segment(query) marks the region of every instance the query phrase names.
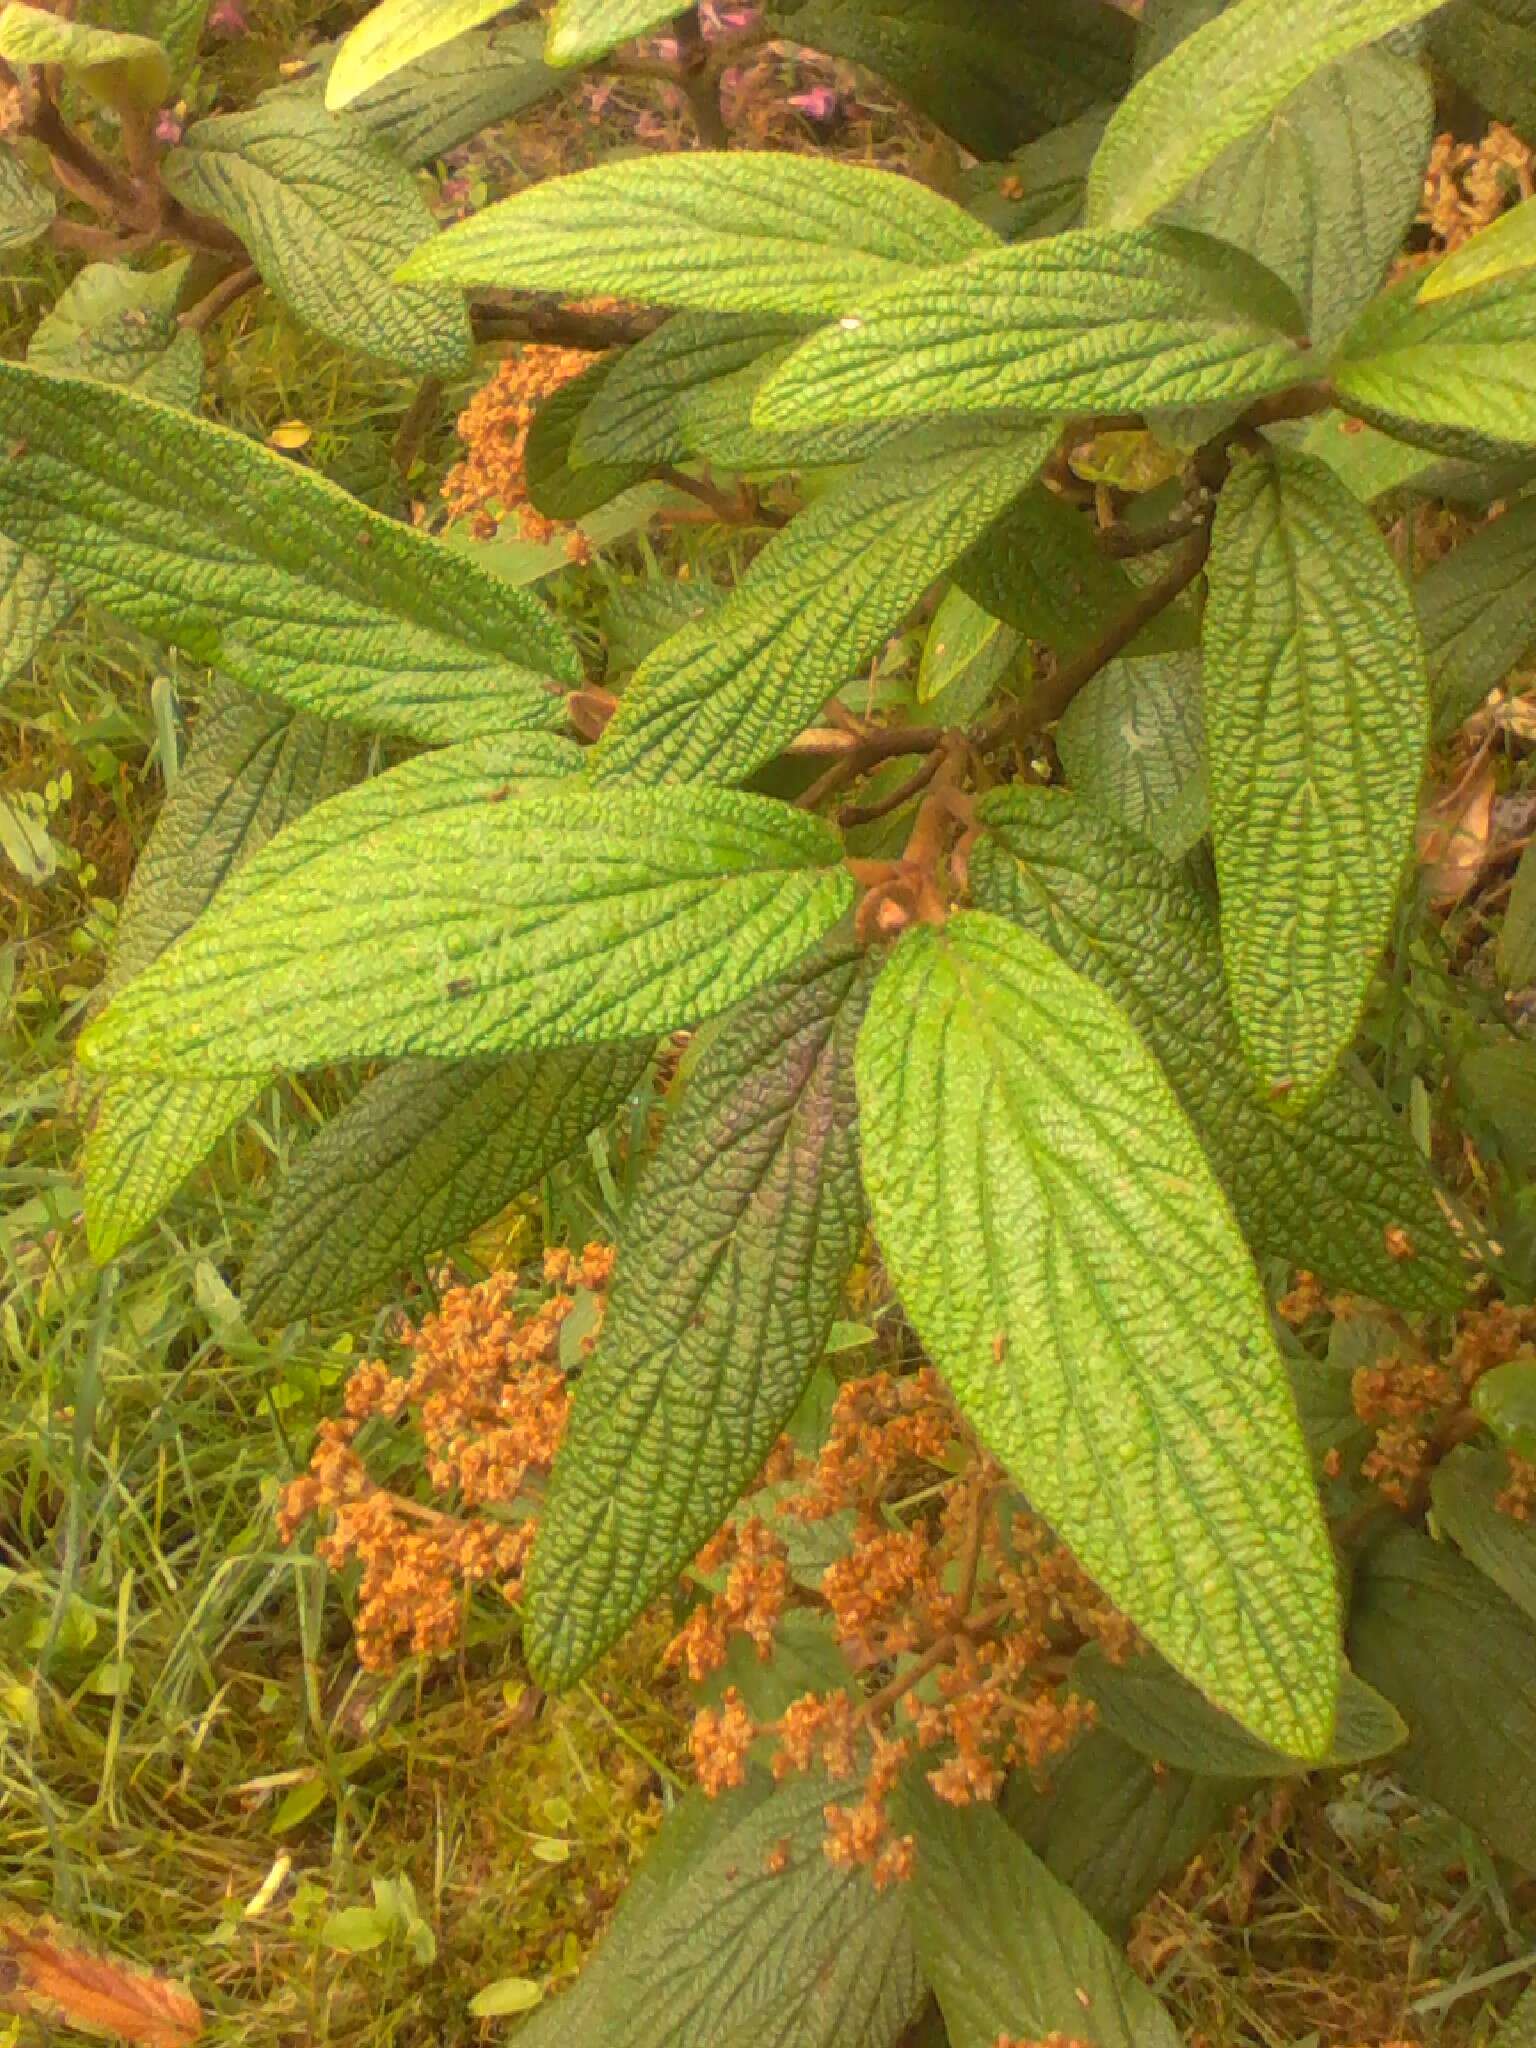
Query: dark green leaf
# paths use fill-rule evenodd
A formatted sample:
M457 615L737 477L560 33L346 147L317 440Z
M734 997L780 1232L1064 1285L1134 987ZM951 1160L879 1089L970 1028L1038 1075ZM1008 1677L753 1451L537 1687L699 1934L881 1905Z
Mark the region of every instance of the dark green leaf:
M410 1264L457 1243L568 1155L622 1104L647 1070L649 1045L638 1048L590 1047L470 1061L408 1060L387 1069L311 1141L289 1174L248 1262L242 1295L251 1318L273 1324L352 1304Z
M1134 27L1121 11L1098 0L769 0L767 22L793 41L863 65L887 79L922 112L978 156L995 157L1079 115L1096 102L1117 98L1129 84Z
M393 275L407 256L432 234L433 218L414 180L395 155L356 117L331 115L309 98L278 93L242 113L201 120L164 165L165 182L186 205L215 216L239 234L266 282L300 322L342 347L371 354L423 375L452 373L468 363L471 336L460 294L437 284L398 285Z
M1075 1658L1070 1679L1072 1690L1093 1702L1098 1711L1098 1725L1156 1761L1209 1776L1243 1780L1296 1773L1308 1768L1259 1742L1211 1704L1155 1653L1142 1654L1123 1665L1113 1664L1098 1645L1090 1644ZM1324 1768L1345 1767L1381 1757L1401 1745L1408 1732L1392 1705L1346 1667L1341 1672L1338 1719L1331 1751L1317 1763Z
M957 189L969 211L1008 243L1058 233L1081 225L1088 170L1102 134L1109 109L1101 106L1046 134L1000 162L983 162L963 173Z
M1254 1245L1343 1285L1409 1310L1445 1308L1465 1296L1464 1265L1420 1152L1368 1083L1344 1071L1302 1117L1281 1119L1270 1113L1255 1095L1225 998L1219 940L1213 918L1188 880L1139 841L1060 791L1013 789L986 796L979 809L986 830L971 859L971 880L977 902L1034 932L1121 1005L1163 1067ZM1395 1260L1387 1248L1404 1233L1415 1256Z
M1307 1759L1327 1752L1337 1687L1332 1563L1292 1402L1254 1270L1224 1197L1174 1094L1121 1009L1035 937L986 912L964 911L906 933L878 981L858 1047L857 1069L864 1179L885 1261L913 1325L980 1436L1115 1603L1208 1694L1274 1746Z
M458 739L553 719L558 712L546 676L580 680L575 648L537 600L478 569L443 544L368 509L324 480L224 427L195 420L138 396L0 363L0 440L11 452L0 464L0 533L53 564L81 593L236 680L304 709L429 740Z
M1430 20L1429 46L1434 59L1489 113L1519 129L1528 140L1536 135L1536 0L1455 0Z
M576 521L601 507L648 474L648 462L597 463L573 468L571 460L572 442L595 395L600 394L613 367L622 357L600 357L543 401L528 432L524 454L524 475L529 501L544 517Z
M1536 844L1525 848L1516 872L1499 937L1497 955L1500 975L1505 987L1515 992L1536 985Z
M1113 662L1075 696L1057 727L1056 746L1069 782L1089 803L1153 844L1170 859L1182 858L1206 833L1208 822L1199 655L1194 653Z
M1437 1802L1481 1833L1494 1849L1528 1869L1536 1866L1536 1805L1517 1793L1526 1783L1536 1738L1536 1627L1504 1594L1459 1554L1404 1526L1390 1533L1363 1561L1356 1578L1349 1636L1350 1658L1360 1674L1392 1701L1409 1725L1409 1741L1392 1759L1391 1771L1412 1791Z
M764 549L727 602L662 646L641 666L596 751L593 769L600 777L724 781L741 780L785 746L896 630L927 589L1012 497L1031 483L1054 440L1054 430L961 421L919 432L866 462L807 508Z
M1004 1818L1115 1940L1125 1938L1136 1915L1161 1886L1176 1876L1212 1835L1222 1828L1250 1788L1245 1785L1156 1765L1103 1728L1092 1728L1051 1769L1047 1788L1038 1791L1023 1772L1013 1773L999 1803Z
M573 454L577 465L620 462L676 463L695 453L685 420L684 403L694 394L758 361L763 355L804 333L804 322L782 315L753 316L698 313L676 315L615 359L600 386L593 391L574 435Z
M714 1533L764 1461L819 1363L863 1229L852 1062L873 965L850 944L834 943L728 1015L706 1039L623 1229L611 1305L600 1344L583 1373L540 1527L529 1578L528 1654L546 1684L571 1684Z
M493 124L511 119L563 88L566 81L541 62L542 28L538 22L510 23L457 36L368 89L350 103L349 112L408 165L428 164Z
M1413 591L1425 643L1436 712L1436 731L1443 735L1455 730L1536 646L1536 498L1518 503L1445 555L1418 579Z
M901 1819L916 1839L916 1873L911 1887L913 1924L923 1970L937 1995L953 2048L995 2048L1003 2038L1059 2036L1097 2048L1177 2048L1178 2037L1166 2013L1081 1903L989 1806L957 1808L942 1803L923 1785L903 1793Z
M1429 691L1419 627L1395 562L1370 515L1322 463L1278 451L1235 472L1221 495L1212 547L1203 639L1208 767L1226 979L1245 1055L1259 1082L1289 1112L1316 1098L1351 1042L1389 930L1411 850L1428 743Z
M1461 1445L1437 1468L1431 1487L1435 1521L1474 1565L1532 1619L1536 1621L1536 1528L1496 1505L1499 1496L1511 1485L1510 1459L1502 1447L1487 1442Z

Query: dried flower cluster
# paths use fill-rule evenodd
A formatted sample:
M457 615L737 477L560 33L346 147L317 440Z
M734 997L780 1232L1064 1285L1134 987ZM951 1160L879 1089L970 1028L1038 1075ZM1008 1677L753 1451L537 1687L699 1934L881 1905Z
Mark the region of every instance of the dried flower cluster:
M359 1659L370 1669L388 1668L402 1655L439 1653L454 1647L462 1631L465 1596L478 1585L493 1583L515 1601L532 1538L538 1485L550 1468L567 1420L568 1392L559 1361L561 1330L582 1288L596 1296L599 1314L585 1346L594 1341L613 1261L611 1248L592 1244L578 1257L558 1248L544 1255L545 1296L522 1303L516 1274L498 1273L478 1285L451 1289L437 1312L402 1334L413 1364L403 1376L376 1359L359 1364L347 1384L344 1416L322 1423L307 1473L288 1485L279 1510L279 1531L286 1542L311 1515L329 1519L318 1554L335 1569L356 1560L361 1569L355 1628ZM359 1440L367 1424L400 1423L416 1433L420 1468L453 1511L431 1507L374 1479Z
M1120 1659L1135 1647L1135 1633L1048 1532L1011 1497L1000 1472L976 1447L936 1374L927 1369L904 1376L881 1373L842 1385L826 1439L813 1458L782 1441L765 1471L760 1510L724 1530L697 1562L701 1576L724 1583L696 1607L668 1652L697 1682L721 1670L738 1635L766 1662L773 1656L775 1629L791 1603L822 1616L846 1668L842 1687L803 1693L772 1721L757 1723L735 1688L694 1721L693 1750L700 1783L712 1794L741 1783L758 1744L779 1779L817 1767L854 1794L825 1808L827 1857L838 1866L866 1865L881 1886L910 1874L912 1842L892 1829L887 1805L907 1764L919 1760L935 1792L956 1805L992 1799L1010 1766L1041 1767L1068 1747L1091 1718L1091 1708L1060 1689L1073 1650L1092 1637ZM836 1555L819 1570L791 1571L798 1540L817 1527L835 1539Z
M457 419L457 430L466 452L445 478L441 492L452 519L471 518L477 538L493 538L504 520L513 519L523 539L543 544L563 537L569 559L581 563L590 559L590 544L580 527L551 520L536 510L528 499L525 462L529 432L542 402L589 366L593 357L580 349L526 343L507 355Z
M1432 149L1418 221L1430 231L1433 255L1453 250L1492 222L1510 204L1529 197L1536 191L1533 151L1511 130L1495 122L1479 143L1462 143L1449 133L1438 135Z
M1523 1356L1536 1357L1536 1311L1498 1303L1463 1313L1449 1352L1439 1361L1406 1353L1389 1357L1355 1373L1351 1391L1356 1414L1375 1431L1375 1442L1362 1464L1362 1476L1396 1507L1408 1508L1420 1501L1432 1469L1452 1446L1473 1431L1466 1400L1473 1386L1487 1371Z
M1494 1499L1498 1511L1521 1523L1536 1520L1536 1463L1511 1451L1506 1453L1509 1471L1507 1484Z

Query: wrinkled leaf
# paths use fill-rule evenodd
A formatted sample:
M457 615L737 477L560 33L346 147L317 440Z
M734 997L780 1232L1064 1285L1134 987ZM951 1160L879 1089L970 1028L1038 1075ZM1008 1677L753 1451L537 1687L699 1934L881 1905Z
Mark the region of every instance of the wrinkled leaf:
M26 352L27 364L42 371L88 376L190 410L198 403L204 361L198 337L178 326L177 308L190 260L185 258L154 273L141 274L112 263L89 264L80 271L36 327Z
M33 176L11 149L0 149L0 250L27 246L48 230L56 214L56 201L52 189Z
M1536 199L1528 198L1476 233L1431 270L1418 295L1420 304L1441 300L1536 266Z
M1486 524L1430 567L1415 583L1413 592L1425 644L1439 736L1454 731L1536 646L1536 499L1513 504L1501 517Z
M348 106L382 82L466 32L480 26L504 9L490 0L380 0L342 41L327 82L324 105L333 112Z
M1532 1621L1536 1623L1536 1528L1496 1505L1500 1495L1511 1485L1510 1459L1501 1447L1485 1442L1458 1445L1436 1470L1432 1483L1432 1504L1437 1525L1480 1572L1502 1590Z
M1058 725L1055 744L1069 783L1092 805L1151 842L1171 860L1183 856L1204 836L1208 823L1199 656L1193 653L1113 662L1076 694Z
M164 49L148 36L121 33L72 21L41 7L11 0L0 14L0 57L12 65L58 65L96 99L120 109L151 110L167 97L171 82L170 62Z
M1396 436L1446 453L1488 457L1504 453L1509 446L1536 444L1536 382L1529 373L1536 333L1536 270L1507 275L1450 297L1420 303L1412 273L1373 301L1345 334L1331 374L1342 405Z
M546 57L550 65L573 66L594 62L627 41L664 27L680 12L675 0L558 0L549 21Z

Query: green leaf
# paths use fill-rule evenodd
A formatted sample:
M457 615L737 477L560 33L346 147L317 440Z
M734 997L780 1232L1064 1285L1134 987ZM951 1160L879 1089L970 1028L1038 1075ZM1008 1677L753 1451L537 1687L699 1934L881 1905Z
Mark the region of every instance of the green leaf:
M682 11L675 0L558 0L549 21L546 57L550 65L571 66L588 64L604 56L624 42L660 29Z
M522 2014L532 2010L541 2003L544 1995L543 1986L534 1980L520 1977L507 1977L499 1979L484 1987L469 2000L467 2011L475 2018L495 2018Z
M1464 1107L1488 1126L1507 1165L1522 1179L1536 1179L1536 1044L1520 1039L1506 1039L1500 1042L1482 1045L1459 1058L1455 1066L1456 1087Z
M558 708L540 671L574 684L581 671L572 644L537 600L481 571L440 543L368 509L335 486L238 434L139 397L0 363L0 480L0 532L47 560L83 594L235 680L306 710L427 740L457 739L551 719Z
M887 0L769 0L766 24L796 43L866 66L886 79L914 106L976 155L994 158L1080 114L1094 103L1118 98L1129 83L1134 27L1122 12L1096 0Z
M562 89L565 81L541 62L542 24L535 22L511 23L455 37L366 90L350 103L349 112L404 163L413 166L432 162L495 123L511 119Z
M984 832L972 855L970 873L975 900L1048 942L1071 967L1095 980L1124 1010L1160 1063L1193 1124L1248 1240L1262 1250L1406 1311L1451 1307L1465 1297L1465 1267L1421 1154L1372 1086L1346 1070L1301 1117L1278 1119L1256 1098L1225 997L1219 941L1213 918L1189 880L1137 839L1061 791L1013 789L988 794L978 808ZM1393 1259L1388 1233L1413 1245L1413 1258Z
M1136 226L1152 218L1236 141L1255 130L1316 72L1396 28L1429 15L1439 0L1240 0L1190 35L1140 79L1112 117L1089 177L1088 218L1092 226Z
M792 432L765 431L753 422L759 391L795 349L791 341L736 372L685 394L680 401L681 430L692 455L716 465L748 474L844 465L868 459L908 430L903 422L850 422Z
M1052 1764L1048 1788L1037 1792L1024 1772L1012 1773L999 1805L1006 1821L1112 1937L1123 1941L1137 1915L1157 1890L1180 1873L1209 1838L1223 1828L1250 1787L1155 1764L1103 1728L1090 1728L1064 1759Z
M1227 982L1245 1055L1261 1085L1288 1110L1316 1099L1351 1041L1388 934L1411 849L1428 743L1429 697L1422 641L1405 586L1374 521L1330 471L1312 458L1278 453L1240 468L1222 492L1214 532L1204 630L1204 695L1212 815Z
M1035 414L1121 411L1253 399L1293 383L1305 374L1306 359L1294 339L1303 324L1293 298L1279 282L1241 253L1180 228L1106 233L1075 232L996 249L870 295L842 296L843 317L808 340L765 386L756 410L758 425L787 429L821 423L1010 408Z
M28 365L43 371L87 376L189 410L197 406L204 363L198 336L178 326L177 307L191 259L185 259L145 275L108 262L86 265L39 323L25 352Z
M1509 2014L1503 2026L1490 2043L1490 2048L1536 2048L1536 1987L1529 1989Z
M1419 303L1412 273L1371 303L1345 335L1331 375L1343 406L1397 436L1447 453L1498 454L1509 444L1536 444L1536 384L1529 371L1536 339L1536 275L1522 270L1445 299Z
M804 333L804 322L782 315L745 316L706 314L678 314L614 359L601 387L593 393L574 435L573 455L578 467L589 463L640 462L651 464L686 460L694 451L686 426L685 403L690 396L753 365L768 352Z
M73 592L47 561L0 537L0 688L22 673L54 631L70 617L78 602Z
M1040 485L1018 497L954 566L955 581L986 609L1032 639L1044 641L1063 659L1080 652L1102 633L1106 620L1134 603L1138 589L1123 565L1104 554L1095 542L1090 520L1047 488ZM1151 653L1169 646L1194 645L1195 631L1173 607L1132 643L1137 653Z
M319 1939L327 1948L345 1954L369 1953L384 1945L394 1930L394 1916L381 1907L352 1906L330 1914L321 1926Z
M115 1000L81 1040L82 1058L104 1071L170 1070L208 1076L391 1055L471 1056L656 1036L715 1015L789 965L839 919L853 894L836 833L824 821L769 799L713 790L561 790L496 797L506 778L472 747L418 760L318 809L258 856L226 887L216 917L201 924Z
M959 691L979 710L987 703L1020 652L1021 634L983 608L958 585L947 590L936 610L924 644L916 690L917 703L928 706L948 692Z
M1536 0L1457 0L1440 10L1429 22L1429 48L1432 56L1476 102L1494 116L1515 126L1529 139L1536 131Z
M543 400L527 435L524 451L524 476L529 502L546 517L561 520L577 520L596 510L649 475L649 463L609 463L572 467L572 440L596 394L600 394L620 356L599 357Z
M1258 258L1294 291L1307 316L1307 331L1319 349L1335 342L1386 277L1421 201L1433 127L1433 92L1422 65L1378 49L1363 49L1317 73L1274 110L1260 130L1234 143L1162 213L1164 219L1212 234Z
M479 27L504 9L488 0L380 0L343 39L328 77L324 105L332 113L350 105L379 84L468 31Z
M1413 586L1428 661L1437 735L1444 736L1458 728L1536 645L1536 500L1524 500L1481 528L1430 567Z
M272 1325L347 1306L380 1287L401 1269L459 1242L571 1153L620 1106L647 1070L651 1047L596 1047L468 1061L407 1060L380 1073L300 1154L249 1257L242 1294L251 1319Z
M1112 662L1077 693L1057 726L1056 747L1069 783L1094 807L1153 844L1170 859L1182 858L1206 833L1208 822L1199 655L1191 653Z
M1536 985L1536 845L1528 845L1520 858L1498 940L1497 955L1500 978L1507 989L1517 992Z
M519 2035L520 2048L567 2048L588 2042L612 2048L893 2048L922 2001L923 1988L911 1939L906 1887L877 1893L863 1870L838 1871L825 1859L823 1810L834 1790L819 1773L775 1787L764 1772L754 1772L746 1786L711 1803L695 1791L671 1814L574 1989L548 2004ZM766 1868L769 1856L787 1847L788 1863L777 1877Z
M1087 175L1110 109L1102 104L999 161L980 163L962 173L955 190L969 211L1008 243L1058 233L1081 226Z
M108 978L109 991L127 985L197 920L228 876L283 827L355 779L364 765L361 745L345 732L225 685L216 685L197 722L188 755L134 872L121 912ZM266 1077L259 1073L212 1081L135 1077L99 1089L84 1154L88 1238L93 1258L105 1263L152 1221L216 1143L266 1087Z
M1418 294L1420 304L1436 302L1536 266L1536 199L1526 198L1469 239L1430 271Z
M905 177L826 159L740 151L623 159L536 185L479 213L421 248L400 274L414 280L442 279L579 295L597 292L683 309L821 315L839 313L856 293L875 290L910 273L966 258L993 240L985 229L949 201Z
M1536 1630L1522 1611L1463 1557L1408 1527L1398 1527L1365 1557L1356 1578L1349 1637L1350 1658L1359 1672L1394 1703L1409 1726L1409 1742L1392 1756L1391 1773L1411 1791L1436 1802L1478 1831L1496 1851L1528 1869L1536 1868L1536 1807L1510 1790L1525 1784L1536 1733Z
M162 46L171 64L173 87L180 82L195 61L211 0L91 0L85 11L97 26L147 35Z
M1431 1491L1435 1522L1474 1566L1504 1592L1531 1620L1536 1621L1536 1529L1499 1508L1495 1502L1511 1481L1509 1459L1503 1448L1484 1442L1457 1446L1435 1471Z
M450 374L468 366L470 329L459 294L438 284L397 284L397 267L432 234L433 218L413 177L357 117L331 115L310 99L278 93L244 112L198 121L163 166L166 183L180 201L225 223L242 238L265 282L301 323L344 349L372 354L419 375Z
M1177 2048L1178 2037L1165 2011L1080 1902L989 1806L949 1807L921 1785L903 1791L900 1817L916 1838L916 1866L911 1888L913 1925L923 1971L936 1992L953 2048L994 2048L1003 2039L1049 2037L1087 2044L1087 2048Z
M1102 1727L1156 1761L1211 1776L1245 1780L1298 1773L1308 1767L1260 1742L1219 1711L1153 1652L1136 1657L1124 1665L1113 1664L1097 1644L1089 1644L1073 1661L1070 1689L1094 1703ZM1341 1667L1337 1722L1333 1742L1321 1766L1340 1769L1375 1759L1401 1746L1408 1730L1391 1704L1345 1666Z
M594 773L602 777L728 781L744 778L788 743L885 642L935 579L1037 473L1055 438L1055 429L960 421L919 432L875 456L810 505L762 551L726 602L658 648L641 666L593 754Z
M866 1187L887 1266L916 1329L977 1431L1100 1585L1186 1676L1267 1743L1308 1760L1327 1752L1337 1683L1333 1561L1258 1281L1225 1199L1171 1089L1119 1007L1036 938L985 912L959 912L944 927L909 931L877 984L859 1046L857 1066Z
M171 80L170 60L158 43L145 36L123 34L67 20L43 8L12 0L0 14L0 57L12 65L58 65L95 98L118 109L152 110L169 95Z
M852 1063L873 973L859 949L837 941L750 997L706 1038L625 1221L605 1330L582 1375L540 1524L529 1577L526 1649L534 1674L552 1688L572 1684L714 1534L772 1449L821 1358L863 1230Z
M36 240L49 229L56 212L56 201L52 190L35 177L10 149L0 149L0 250L24 247Z

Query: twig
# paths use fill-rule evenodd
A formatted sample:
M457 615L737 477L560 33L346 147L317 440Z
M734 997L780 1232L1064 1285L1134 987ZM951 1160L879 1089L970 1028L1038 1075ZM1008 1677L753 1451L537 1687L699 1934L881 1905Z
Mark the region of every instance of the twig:
M905 1670L870 1697L861 1710L860 1718L867 1723L877 1720L950 1656L966 1640L982 1637L1008 1617L1011 1611L1010 1601L1002 1600L964 1619L953 1629L937 1639Z
M930 727L879 728L861 734L831 727L808 728L784 749L789 755L844 755L856 752L862 755L866 767L885 759L906 754L928 753L939 747L946 738L946 728Z
M437 418L444 393L443 380L439 377L430 375L423 378L400 423L391 446L391 462L399 476L408 477L424 438Z
M929 786L935 777L944 758L942 753L934 751L917 770L898 787L881 798L864 804L847 806L839 812L837 822L845 830L872 823L897 810Z
M639 308L601 313L573 309L545 295L490 291L479 294L470 309L476 341L520 341L568 347L596 352L637 342L656 330L667 316L662 312Z
M217 282L201 299L180 316L179 325L186 331L197 334L205 332L219 316L261 282L255 264L248 263L236 269Z
M710 51L703 35L697 6L692 6L675 22L674 29L681 60L679 83L689 103L700 139L709 149L728 150L732 140L722 114L718 81L710 66Z
M696 478L670 464L656 465L652 473L656 480L694 498L709 509L722 524L739 524L750 512L741 499L731 499L706 478Z

